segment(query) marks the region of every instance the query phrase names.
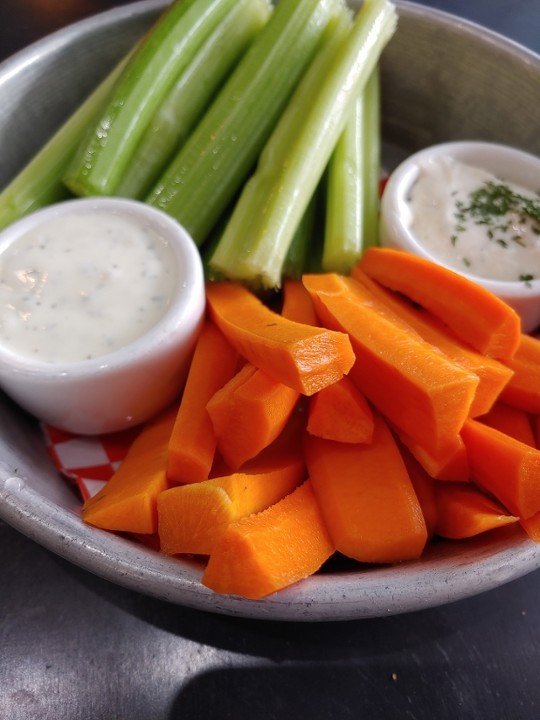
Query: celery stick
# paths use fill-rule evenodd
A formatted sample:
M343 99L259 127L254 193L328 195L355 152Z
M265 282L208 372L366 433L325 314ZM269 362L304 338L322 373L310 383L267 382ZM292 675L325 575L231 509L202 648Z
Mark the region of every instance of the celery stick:
M188 135L224 81L254 38L268 20L273 6L266 0L237 0L237 2L199 50L159 109L136 149L116 191L119 196L142 198L149 193L170 159Z
M0 193L0 230L27 214L52 203L65 199L69 194L62 181L62 177L77 148L85 134L89 125L95 118L124 68L131 54L130 52L98 86Z
M342 7L342 0L280 0L269 20L238 65L217 97L149 196L147 201L172 215L186 227L198 244L202 244L213 226L251 172L259 154L297 84L316 52L328 22Z
M308 254L310 249L313 244L316 225L317 209L318 198L316 193L314 193L302 217L294 235L284 262L282 274L283 278L298 279L305 272Z
M380 76L379 69L375 68L364 89L365 109L364 124L365 138L363 162L364 192L363 249L378 244L379 236L379 201L381 170L381 115Z
M380 146L378 72L377 67L372 73L363 91L356 100L352 112L333 152L328 167L325 234L322 264L324 271L348 274L366 246L375 242L377 234L376 221L378 206L378 185L380 170Z
M296 228L322 175L357 98L375 67L382 51L394 32L397 20L396 7L388 0L366 0L355 19L351 30L343 33L343 22L337 27L333 37L315 59L292 99L261 155L256 172L245 186L225 232L211 260L211 266L228 277L266 288L279 287L283 263Z
M110 100L88 139L80 148L64 179L67 186L77 195L109 195L114 194L136 148L158 108L172 88L180 74L188 66L197 50L222 20L237 0L175 0L159 18L126 68Z

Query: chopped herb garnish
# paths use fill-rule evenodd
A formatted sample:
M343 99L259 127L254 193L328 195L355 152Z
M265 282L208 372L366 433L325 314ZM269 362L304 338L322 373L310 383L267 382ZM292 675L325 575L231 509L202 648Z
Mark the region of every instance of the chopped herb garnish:
M519 276L519 280L523 282L526 286L530 287L532 282L535 279L533 274L520 274Z
M456 218L455 232L461 232L465 230L464 223L467 218L478 225L485 225L487 237L503 247L508 247L509 243L500 237L501 233L508 233L511 225L505 217L509 214L514 214L522 225L528 222L532 222L532 233L540 235L540 200L527 197L513 190L506 184L493 181L486 181L483 186L469 195L470 201L468 205L461 201L456 201L454 217ZM526 246L522 235L516 234L510 239L522 247ZM455 244L455 235L451 235L451 243Z

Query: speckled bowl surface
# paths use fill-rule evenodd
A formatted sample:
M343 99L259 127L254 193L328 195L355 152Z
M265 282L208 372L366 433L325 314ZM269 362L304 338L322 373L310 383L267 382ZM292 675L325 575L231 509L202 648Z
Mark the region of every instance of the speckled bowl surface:
M73 562L113 582L177 604L230 615L273 620L324 621L378 617L432 607L484 592L540 567L540 547L533 544L515 527L470 541L434 543L420 561L389 567L336 566L261 601L215 595L200 584L202 567L189 561L168 558L129 540L82 525L79 499L57 474L48 457L38 424L6 398L0 398L0 517L37 542ZM406 2L396 2L400 15L399 30L384 54L382 65L385 161L392 165L408 153L434 143L462 139L479 139L510 144L540 155L540 58L509 41L456 18ZM166 4L160 0L147 0L114 10L75 25L23 51L0 66L0 185L5 184L74 106L146 28ZM497 73L497 83L493 83L493 68Z

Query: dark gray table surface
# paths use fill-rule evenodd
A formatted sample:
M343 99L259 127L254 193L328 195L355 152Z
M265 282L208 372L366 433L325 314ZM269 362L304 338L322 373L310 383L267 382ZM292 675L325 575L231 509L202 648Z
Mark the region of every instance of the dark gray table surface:
M531 720L540 718L540 572L536 572L493 591L444 607L377 620L326 624L264 623L199 613L142 596L92 576L41 548L0 521L0 719L72 720L181 718L185 720L299 718L319 720L408 718L418 720ZM112 0L0 0L0 59L66 24L123 3ZM434 0L422 3L474 20L540 52L540 0Z

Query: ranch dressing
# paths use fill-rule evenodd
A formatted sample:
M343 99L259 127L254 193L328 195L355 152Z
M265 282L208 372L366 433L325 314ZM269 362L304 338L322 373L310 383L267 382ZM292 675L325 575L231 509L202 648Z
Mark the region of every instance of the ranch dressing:
M497 178L485 170L467 165L449 157L427 159L420 167L418 177L410 190L406 206L407 214L406 223L420 245L436 259L456 270L487 279L529 283L540 276L540 195Z
M101 209L60 215L48 220L20 236L0 254L0 331L3 344L15 352L49 363L60 363L86 360L111 353L136 340L160 320L168 308L177 280L171 249L155 230L138 222L129 216Z

